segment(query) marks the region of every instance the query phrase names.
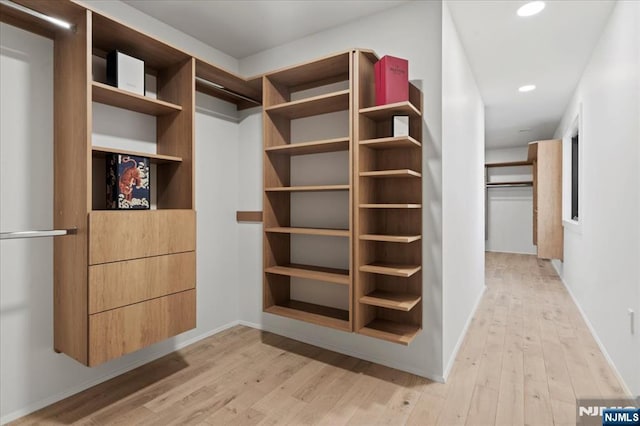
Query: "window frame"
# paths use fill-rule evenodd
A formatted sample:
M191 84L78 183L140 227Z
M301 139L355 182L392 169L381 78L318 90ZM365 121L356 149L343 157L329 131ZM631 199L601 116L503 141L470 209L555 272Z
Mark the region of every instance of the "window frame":
M583 129L583 122L582 105L580 104L576 113L573 119L565 130L563 136L563 169L562 173L563 177L562 194L563 203L562 208L562 220L564 229L580 234L582 233L582 226L584 222L584 157L585 135ZM576 221L572 216L573 174L573 138L578 135L578 153L577 167L578 171L577 175L578 181L578 216Z

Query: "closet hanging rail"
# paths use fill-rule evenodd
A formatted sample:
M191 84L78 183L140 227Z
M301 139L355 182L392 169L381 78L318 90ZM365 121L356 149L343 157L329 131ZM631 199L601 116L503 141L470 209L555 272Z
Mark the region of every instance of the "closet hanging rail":
M234 91L230 90L219 84L212 82L201 77L196 76L195 78L197 82L208 86L237 98L253 103L257 105L261 105L261 102L249 97L240 94Z
M495 188L516 187L524 187L533 186L533 182L523 182L519 183L489 183L485 185L487 189L491 188Z
M4 232L0 233L0 240L33 238L50 237L69 235L77 234L77 228L72 228L70 229L39 230L20 231L8 232Z
M4 5L13 9L29 15L41 20L51 23L57 26L68 30L75 31L75 25L65 21L42 13L32 9L13 2L9 0L0 0L0 3Z

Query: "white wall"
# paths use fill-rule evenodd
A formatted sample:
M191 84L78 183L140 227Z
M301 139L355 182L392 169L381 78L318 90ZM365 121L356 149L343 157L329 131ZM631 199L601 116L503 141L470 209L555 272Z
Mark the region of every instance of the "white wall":
M595 333L631 391L636 395L640 394L640 256L640 111L640 2L618 2L605 28L555 136L561 138L573 121L581 104L583 126L579 141L583 145L582 158L581 227L579 232L565 227L564 236L564 265L556 262L569 289L591 324ZM631 335L628 307L636 312L635 334Z
M533 244L533 196L532 187L514 187L510 188L490 188L487 195L487 208L488 236L485 247L486 251L532 254L536 254L536 248ZM519 167L493 168L489 170L489 181L519 181L532 180L532 166L517 166ZM520 147L485 150L485 157L486 163L517 161L523 161L527 159L527 147Z
M442 37L442 120L443 240L443 359L445 363L445 377L449 372L471 316L484 290L484 105L475 80L446 3L443 8Z
M54 353L52 348L53 268L53 244L51 239L1 241L0 246L0 422L5 422L158 357L234 323L238 318L238 292L234 285L238 278L238 228L234 217L239 194L235 176L239 167L239 125L217 118L208 111L236 114L233 106L200 94L197 98L196 131L196 207L198 215L197 256L197 329L95 368L84 367L67 356ZM27 229L51 229L53 222L53 83L53 45L51 41L1 23L0 28L0 89L1 95L0 134L1 173L0 228L4 231ZM155 118L100 105L94 104L94 142L110 146L135 144L135 150L155 152L155 122Z

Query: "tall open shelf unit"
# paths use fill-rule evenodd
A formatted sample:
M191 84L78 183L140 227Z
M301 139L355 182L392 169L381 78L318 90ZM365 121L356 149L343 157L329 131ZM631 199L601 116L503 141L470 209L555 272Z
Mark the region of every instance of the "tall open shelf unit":
M422 126L422 94L418 88L410 85L410 101L375 107L374 63L379 59L373 52L366 50L352 50L274 72L264 77L264 284L263 299L265 312L366 335L400 344L409 344L422 328L422 159L421 148ZM291 194L296 191L349 191L349 229L300 228L291 226L292 199ZM349 151L350 184L309 186L291 186L291 157L324 153L334 151ZM291 264L292 250L290 237L294 234L329 236L349 239L350 270L339 270ZM339 138L291 143L291 120L341 110L349 110L349 134ZM291 282L292 277L323 281L330 285L349 285L348 311L292 299ZM292 101L292 93L347 80L348 88ZM408 115L411 119L409 136L393 138L391 125L393 115Z
M95 366L196 327L196 224L194 174L195 91L200 90L227 100L233 99L239 109L250 107L261 102L260 79L246 80L75 2L67 0L14 0L18 4L49 16L70 22L72 29L62 29L5 4L0 5L1 21L50 38L54 41L54 228L59 229L77 229L75 234L54 239L54 349L67 355L88 366ZM107 210L105 196L106 176L102 169L108 152L150 157L155 178L151 210ZM143 152L93 144L95 103L153 116L155 120L155 150ZM156 78L156 96L134 94L106 84L100 78L99 62L114 48L145 61L145 73ZM204 88L195 83L198 76L217 82L242 96L233 98L228 90Z
M269 73L263 77L264 177L263 221L264 225L264 273L263 308L265 312L305 321L346 331L352 331L352 323L351 222L351 162L352 144L350 122L352 111L352 51L347 51L296 66ZM348 217L343 221L349 226L339 229L332 229L303 226L292 226L292 208L295 201L293 194L300 192L318 193L323 191L344 192L348 198ZM348 155L348 170L343 171L348 180L340 184L292 185L292 164L296 156L311 156L342 151ZM292 238L298 235L305 235L321 238L335 238L346 239L348 250L347 269L328 268L316 265L302 265L292 263ZM347 114L348 131L339 137L312 141L292 141L292 129L294 120L332 113L342 111ZM323 283L327 286L346 286L347 300L343 300L341 308L295 299L291 281L300 279L303 286L311 280ZM340 81L342 85L337 91L333 89Z
M422 126L422 94L416 86L409 85L409 101L375 107L374 65L378 57L368 52L357 52L355 58L356 84L354 120L355 162L354 170L356 215L354 231L357 239L355 246L355 331L365 335L405 345L411 342L422 327L422 157L421 148ZM409 136L392 137L392 119L394 115L409 115Z

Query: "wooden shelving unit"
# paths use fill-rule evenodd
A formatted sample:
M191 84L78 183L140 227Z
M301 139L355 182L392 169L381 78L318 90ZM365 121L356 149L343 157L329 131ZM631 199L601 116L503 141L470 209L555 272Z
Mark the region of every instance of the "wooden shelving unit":
M355 58L355 96L354 131L355 149L354 184L355 202L359 207L355 215L355 233L357 240L355 247L355 331L361 334L399 344L410 344L422 327L422 251L421 247L422 221L421 215L422 203L422 95L415 86L410 85L409 101L375 107L374 65L378 58L368 53L357 52ZM391 117L397 114L409 115L409 136L392 137Z
M351 254L352 229L323 229L291 225L291 213L294 193L308 192L307 197L318 197L315 193L331 191L345 192L351 200L351 170L348 171L349 181L342 184L292 185L291 170L292 157L346 151L351 164L352 139L350 134L335 138L292 143L292 120L345 110L348 121L352 115L351 105L352 87L351 70L353 52L347 51L269 73L263 77L264 175L264 267L263 310L268 313L346 331L352 331L352 269L339 269L310 265L292 264L292 238L298 235L314 238L337 237L346 239ZM306 286L306 280L312 280L324 285L338 285L348 287L347 300L342 300L335 306L325 306L313 300L294 300L292 286ZM338 90L323 86L341 82L348 82L348 88ZM351 201L349 202L348 223L351 224ZM348 264L353 263L349 254Z

